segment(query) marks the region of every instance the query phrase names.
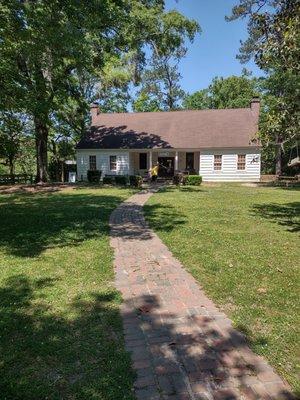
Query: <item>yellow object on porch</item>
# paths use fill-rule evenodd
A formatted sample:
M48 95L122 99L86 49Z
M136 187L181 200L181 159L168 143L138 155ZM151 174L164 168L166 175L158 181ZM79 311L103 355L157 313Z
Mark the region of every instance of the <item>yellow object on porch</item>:
M158 176L158 174L159 166L157 165L153 167L150 171L151 172L151 176Z

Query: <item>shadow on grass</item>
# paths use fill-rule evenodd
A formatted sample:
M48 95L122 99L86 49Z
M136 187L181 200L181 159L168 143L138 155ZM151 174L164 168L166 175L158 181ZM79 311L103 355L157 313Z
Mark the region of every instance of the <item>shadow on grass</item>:
M257 214L261 217L268 219L282 226L286 227L288 232L296 232L300 231L300 202L290 202L292 203L280 204L273 203L269 204L258 204L254 205L252 209L252 213Z
M187 223L184 215L171 206L165 206L161 204L156 204L152 205L146 204L142 206L134 202L126 201L119 206L111 215L111 225L110 235L114 238L121 238L127 240L150 240L153 236L153 232L152 228L162 231L170 231L174 229L179 225ZM145 190L136 194L135 196L144 195ZM147 223L144 218L144 212L147 216ZM165 186L159 190L162 191L166 191Z
M179 189L179 191L184 192L197 192L202 193L207 191L199 188L200 187L188 186L180 186Z
M267 182L258 184L259 186L260 187L273 188L276 190L295 191L300 191L300 182L296 182L292 183L291 182L287 184L281 184L277 182Z
M28 194L3 196L0 201L0 247L9 254L24 257L33 257L37 256L46 249L69 246L76 246L85 240L109 234L108 219L110 214L120 202L120 197L106 194L100 195L92 195L85 193L68 193L58 192L49 194Z
M68 306L72 318L67 318L58 312L51 309L51 303L45 301L43 295L56 282L52 279L34 280L19 274L7 280L4 287L0 291L0 387L1 399L13 400L62 399L95 399L122 400L133 399L131 389L133 381L133 374L130 368L130 359L124 348L119 309L111 304L118 303L119 295L117 291L90 293L90 301L76 300Z
M238 331L243 333L245 336L250 346L255 349L260 348L263 346L267 346L268 344L268 339L264 336L261 335L257 336L254 340L252 337L251 331L246 325L242 324L239 324L234 327L238 330Z
M147 220L152 229L157 231L161 231L168 232L174 230L179 225L184 225L187 221L186 216L176 208L172 206L166 206L160 203L152 205L146 203L143 207Z
M174 193L179 192L197 192L201 193L206 192L208 191L199 186L183 185L165 185L160 188L160 192L170 192Z
M298 191L296 192L300 191L300 184L296 185L298 186L284 186L277 187L275 188L283 190L288 191Z
M113 238L120 238L128 240L150 240L153 236L152 228L162 231L170 231L174 229L179 225L185 223L185 217L174 208L169 206L164 206L160 204L141 206L128 201L121 204L116 211L112 213L111 219L112 225L110 233ZM144 212L146 213L148 222L150 222L151 229L145 221L144 216Z
M84 190L88 189L88 190L92 189L96 190L103 189L109 189L109 188L113 189L126 190L130 189L134 190L134 188L126 185L107 184L99 183L101 184L94 183L96 184L91 183L81 184L79 183L72 189L77 190Z
M144 382L143 360L150 358L152 367L148 372L149 376L156 374L158 378L151 388L152 399L202 399L239 400L243 399L278 400L295 399L286 387L279 382L272 369L259 357L255 355L250 351L244 335L231 327L221 315L208 316L196 310L188 315L183 315L173 307L171 312L162 305L158 296L154 295L142 295L127 300L123 307L123 315L127 348L131 353L137 369L137 379L135 383L137 399L149 398L149 390ZM273 385L267 383L278 382ZM143 312L138 310L148 310Z
M0 397L7 400L73 399L106 400L130 400L134 397L132 391L133 375L130 370L129 356L124 352L119 314L114 305L120 300L117 291L89 293L89 300L76 299L67 305L68 317L56 310L51 310L51 302L45 302L45 294L56 282L52 277L34 280L20 274L9 279L0 291ZM137 339L127 345L135 361L143 361L149 348L140 342L146 335L152 344L151 351L155 356L153 366L168 371L167 377L172 378L172 385L163 389L171 394L186 390L186 381L182 373L182 368L194 377L194 383L202 384L212 392L218 392L215 398L239 400L234 390L226 387L234 377L245 390L253 375L260 372L259 367L251 358L246 360L231 350L240 350L245 347L245 340L238 332L228 329L226 337L216 327L217 319L195 314L188 317L188 326L195 324L200 328L195 332L180 332L174 322L178 317L169 313L163 316L159 299L153 295L143 295L130 300L138 309L150 308L149 313L143 314L127 310L124 315L124 325L127 336L134 334ZM68 195L16 198L11 210L6 202L1 205L12 218L17 210L25 229L25 237L35 239L34 228L45 237L36 249L37 253L51 244L54 237L59 239L54 245L75 245L73 236L69 237L72 232L76 232L76 238L80 241L108 233L108 226L98 214L105 215L105 222L120 198L110 196ZM169 207L165 211L170 218L171 230L175 226L174 221L185 223L182 214ZM132 212L140 218L135 206L130 204L124 213ZM287 392L281 391L275 399L291 399ZM15 241L11 248L5 238L6 248L12 251L20 250ZM138 370L139 377L150 372L143 367ZM6 226L13 240L13 232L19 233L13 224L13 230ZM46 213L50 215L49 227L42 227L47 221ZM29 220L36 223L32 231ZM204 351L196 352L200 343ZM139 390L142 398L144 389L140 386ZM150 208L155 215L155 209L161 205ZM223 366L232 363L229 369ZM147 326L151 327L147 335ZM140 234L134 231L133 236ZM88 225L83 225L87 219Z
M90 301L77 299L68 306L73 314L72 318L66 318L58 312L52 312L50 303L45 303L43 295L56 281L50 278L35 280L20 275L10 278L0 292L0 388L1 398L8 400L38 400L42 399L91 400L133 400L133 374L130 368L130 357L124 348L119 311L111 305L120 301L117 291L90 293ZM244 336L230 326L223 327L222 319L197 313L182 317L179 325L177 312L164 312L157 295L140 295L126 301L123 307L124 328L127 340L127 349L131 354L137 369L136 393L140 399L149 398L149 393L156 390L162 396L187 396L187 375L193 389L201 398L206 399L203 393L209 393L212 399L239 400L239 390L249 396L257 375L261 374L260 380L270 379L271 369L267 372L261 360L249 352ZM260 400L285 400L295 398L285 389L279 385L269 388L274 391L271 397L266 393L260 396ZM153 371L159 372L160 379L149 388L145 376L150 378ZM145 361L152 358L152 368L145 368ZM180 329L185 325L189 327L188 331ZM147 313L138 312L146 307Z

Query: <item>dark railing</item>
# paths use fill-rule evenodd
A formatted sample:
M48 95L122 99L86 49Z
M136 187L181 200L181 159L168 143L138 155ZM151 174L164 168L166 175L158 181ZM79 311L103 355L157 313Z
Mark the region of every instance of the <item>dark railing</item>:
M13 175L7 174L3 174L1 175L0 176L0 185L6 185L22 183L28 183L32 184L33 182L33 175L25 174L17 174Z

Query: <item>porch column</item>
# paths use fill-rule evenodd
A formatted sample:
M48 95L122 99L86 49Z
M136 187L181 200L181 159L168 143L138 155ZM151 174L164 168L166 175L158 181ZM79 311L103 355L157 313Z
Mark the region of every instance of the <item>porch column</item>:
M198 170L198 174L201 175L200 172L201 158L201 152L199 152L199 163Z
M150 150L149 153L149 168L152 168L153 164L152 166L152 150Z
M175 171L178 171L178 151L176 151L175 154Z

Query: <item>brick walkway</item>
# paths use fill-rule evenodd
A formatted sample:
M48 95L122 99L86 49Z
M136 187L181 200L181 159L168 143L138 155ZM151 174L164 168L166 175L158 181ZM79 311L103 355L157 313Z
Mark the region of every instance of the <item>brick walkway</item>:
M148 227L143 217L142 206L153 193L145 191L133 196L119 206L111 215L111 242L115 255L114 265L116 276L116 285L123 295L124 302L121 308L125 334L126 346L131 353L133 363L137 376L134 387L137 400L156 400L160 399L177 400L221 400L260 399L267 400L293 399L288 388L263 359L253 354L247 346L243 336L233 329L230 321L204 293L194 279L154 233Z

